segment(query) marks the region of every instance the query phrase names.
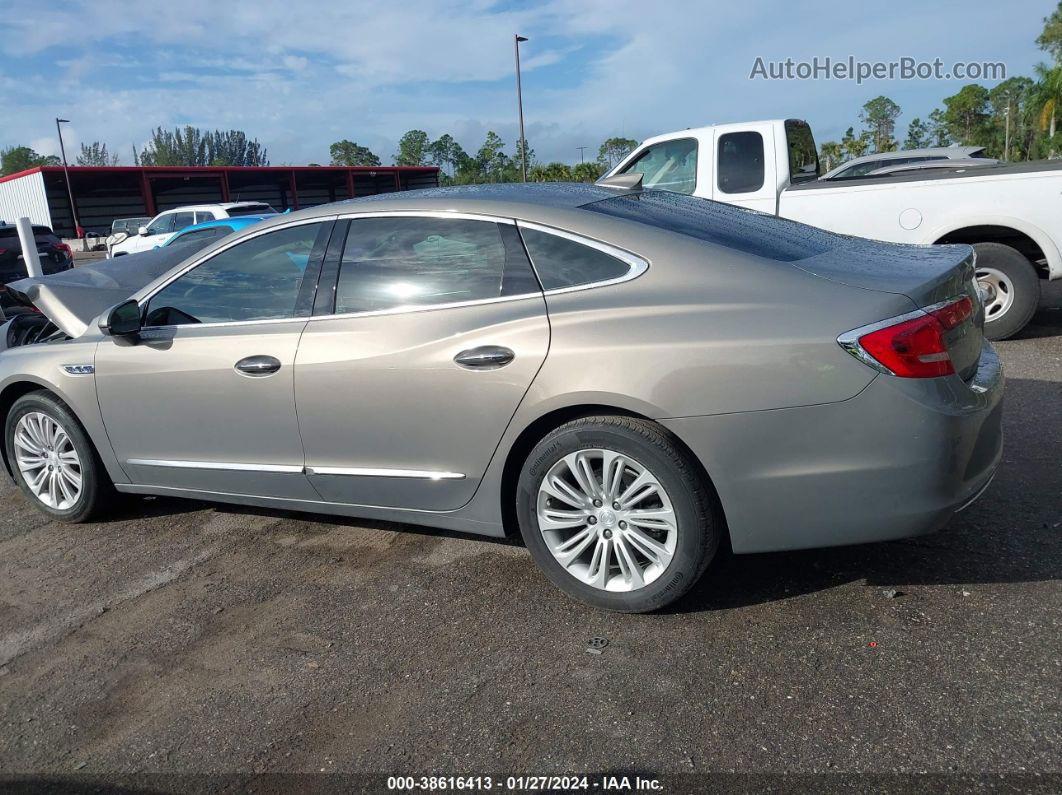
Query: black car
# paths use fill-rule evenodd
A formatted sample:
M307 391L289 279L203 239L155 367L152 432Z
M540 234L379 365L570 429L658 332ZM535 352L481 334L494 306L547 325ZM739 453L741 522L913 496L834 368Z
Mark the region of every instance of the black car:
M73 267L73 258L71 248L60 239L49 227L41 225L33 225L33 231L42 268L45 275L67 270ZM0 223L0 285L26 278L28 274L22 254L22 247L16 226ZM10 298L5 287L0 293L0 308L8 316L25 310Z

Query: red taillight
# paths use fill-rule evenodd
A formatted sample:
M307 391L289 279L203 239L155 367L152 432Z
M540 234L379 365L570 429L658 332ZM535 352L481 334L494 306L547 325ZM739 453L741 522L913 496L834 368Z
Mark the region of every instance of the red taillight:
M973 302L965 296L942 307L858 337L858 347L896 376L912 378L930 378L949 375L955 372L944 337L947 332L959 326L973 315Z

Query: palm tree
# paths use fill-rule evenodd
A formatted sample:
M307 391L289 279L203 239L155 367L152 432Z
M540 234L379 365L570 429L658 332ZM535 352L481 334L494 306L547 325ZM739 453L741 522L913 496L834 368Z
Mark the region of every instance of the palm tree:
M1037 65L1035 69L1039 82L1037 88L1041 104L1040 123L1040 129L1048 131L1049 146L1051 147L1050 155L1054 155L1054 138L1057 127L1057 117L1062 108L1062 66L1049 67L1042 63Z

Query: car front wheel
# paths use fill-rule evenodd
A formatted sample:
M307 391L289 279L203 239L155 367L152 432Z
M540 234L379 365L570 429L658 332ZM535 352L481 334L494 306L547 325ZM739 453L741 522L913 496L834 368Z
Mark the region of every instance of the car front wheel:
M88 437L77 420L63 403L44 391L27 393L16 400L8 414L5 426L5 442L8 463L21 490L40 511L58 520L77 523L89 520L100 511L113 491L110 481Z
M720 534L711 493L698 466L662 428L648 421L607 415L573 420L550 433L535 446L524 464L517 490L517 509L522 536L533 558L552 582L573 597L593 606L623 612L647 612L661 608L685 594L698 580L716 552Z

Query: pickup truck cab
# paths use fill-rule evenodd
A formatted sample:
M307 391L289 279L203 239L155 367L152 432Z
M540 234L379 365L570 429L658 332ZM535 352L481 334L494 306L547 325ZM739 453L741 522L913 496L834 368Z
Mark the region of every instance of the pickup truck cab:
M1062 160L898 172L840 180L821 180L815 141L808 123L793 119L717 125L679 131L649 138L602 178L604 185L614 176L641 174L641 188L674 191L733 204L846 234L891 242L916 244L963 243L972 245L977 254L976 271L986 309L985 335L992 339L1004 339L1023 329L1037 309L1041 279L1062 279Z
M173 234L193 225L215 220L239 216L272 214L276 211L268 204L261 202L228 202L211 204L192 205L165 211L157 215L147 224L124 239L113 244L109 251L109 257L115 257L145 251L163 245Z

